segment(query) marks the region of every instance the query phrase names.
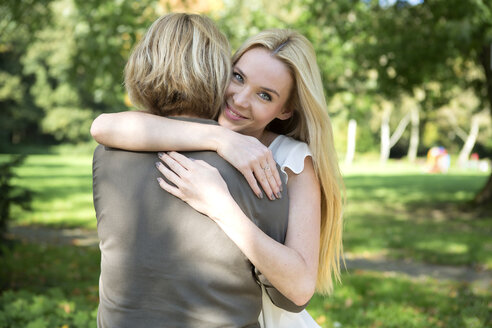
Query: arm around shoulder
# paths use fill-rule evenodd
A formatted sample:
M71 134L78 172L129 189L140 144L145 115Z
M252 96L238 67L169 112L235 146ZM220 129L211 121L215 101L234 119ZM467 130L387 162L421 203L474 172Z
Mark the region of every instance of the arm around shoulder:
M216 125L204 124L177 120L138 111L126 111L126 112L102 114L97 117L92 124L91 129L91 134L98 143L111 147L134 151L174 151L211 150L215 151L223 128Z

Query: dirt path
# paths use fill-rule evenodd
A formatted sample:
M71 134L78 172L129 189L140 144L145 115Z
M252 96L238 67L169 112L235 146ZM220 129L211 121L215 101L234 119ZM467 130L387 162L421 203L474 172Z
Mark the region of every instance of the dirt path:
M69 245L93 247L98 247L98 236L96 230L76 229L59 229L39 227L21 226L17 226L9 228L9 235L15 239L41 244L60 245Z
M478 271L472 268L464 266L458 266L438 265L419 262L408 260L395 260L382 257L377 257L365 258L352 256L348 256L346 262L348 270L357 270L374 271L390 273L401 274L417 279L430 277L439 280L451 280L471 283L482 289L487 289L492 290L492 270L486 270Z
M476 285L480 288L488 289L492 289L492 270L477 271L472 268L462 266L458 267L454 266L435 265L412 261L394 260L383 257L359 257L351 254L347 254L346 262L348 270L356 270L373 271L398 274L403 274L412 278L422 278L431 277L440 280L450 280L467 282ZM43 244L66 245L71 245L87 247L98 247L98 239L97 232L93 230L75 229L56 229L24 226L10 227L10 235L16 239Z

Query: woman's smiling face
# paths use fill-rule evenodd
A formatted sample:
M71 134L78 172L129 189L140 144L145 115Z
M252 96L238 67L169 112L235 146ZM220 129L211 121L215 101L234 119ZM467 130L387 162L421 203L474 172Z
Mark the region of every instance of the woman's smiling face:
M225 96L225 104L219 118L219 124L234 131L261 139L266 126L275 118L288 119L292 113L286 106L292 89L293 81L289 70L285 64L271 55L270 51L260 47L256 47L245 52L236 63L233 68L233 75Z

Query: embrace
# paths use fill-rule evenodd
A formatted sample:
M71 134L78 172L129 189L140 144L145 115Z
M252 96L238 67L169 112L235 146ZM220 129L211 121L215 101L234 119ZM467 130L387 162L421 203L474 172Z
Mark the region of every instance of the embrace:
M101 144L95 150L93 162L93 191L101 250L100 300L97 327L318 327L304 309L315 292L330 293L336 280L340 280L340 261L342 254L342 184L319 70L312 44L298 32L282 29L266 30L247 40L232 57L227 40L208 17L191 14L168 14L157 19L133 50L125 68L125 86L132 102L142 110L100 115L93 123L90 134Z

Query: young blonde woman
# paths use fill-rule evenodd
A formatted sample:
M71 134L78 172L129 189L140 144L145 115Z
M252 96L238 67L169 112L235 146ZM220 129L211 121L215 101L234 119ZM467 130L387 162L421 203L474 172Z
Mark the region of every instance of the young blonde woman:
M216 151L242 172L257 195L262 198L263 193L256 182L260 183L265 195L274 201L279 191L280 181L273 158L286 176L289 196L289 222L285 245L272 240L254 224L254 219L245 216L229 193L226 184L215 169L203 162L190 160L176 152L160 153L161 160L168 166L158 165L159 169L172 185L160 179L159 183L162 188L183 200L215 221L273 286L299 306L307 303L316 289L319 293L330 293L333 288L333 280L340 280L340 262L342 254L342 213L341 178L333 142L333 135L313 46L307 39L295 31L276 29L262 32L246 41L233 57L233 74L225 95L225 103L218 119L220 126L203 125L173 120L140 112L127 112L102 115L95 120L91 129L92 135L99 143L128 150L162 151L211 150ZM278 314L275 322L267 324L281 326L282 314Z

